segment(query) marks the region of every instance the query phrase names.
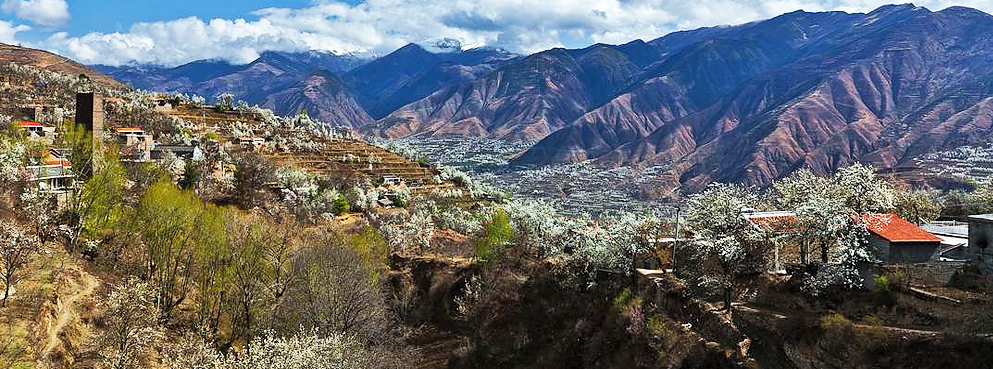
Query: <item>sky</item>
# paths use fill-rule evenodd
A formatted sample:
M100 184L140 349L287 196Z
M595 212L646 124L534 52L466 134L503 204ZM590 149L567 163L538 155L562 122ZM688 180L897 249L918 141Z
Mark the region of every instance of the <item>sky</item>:
M383 55L412 42L428 46L442 40L456 40L466 47L490 46L527 54L555 47L579 48L595 43L620 44L637 39L650 40L674 31L710 26L731 25L766 19L794 10L868 12L889 2L882 0L406 0L239 0L235 1L191 0L152 1L142 0L0 0L0 42L48 50L87 64L123 65L140 63L173 66L201 59L222 59L238 64L252 62L263 51L322 51ZM914 3L936 11L955 5L972 7L993 14L993 0L922 0Z

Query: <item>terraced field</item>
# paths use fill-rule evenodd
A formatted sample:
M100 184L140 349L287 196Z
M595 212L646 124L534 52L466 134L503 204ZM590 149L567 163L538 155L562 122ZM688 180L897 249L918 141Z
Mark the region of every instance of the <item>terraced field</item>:
M236 111L226 112L219 112L213 108L205 107L197 107L184 106L162 112L174 117L180 118L195 124L201 127L212 127L216 128L221 126L239 121L252 124L257 124L260 120L253 115Z
M437 188L450 188L455 186L450 183L438 184L434 182L435 172L429 167L413 161L403 156L361 141L345 139L337 139L324 142L328 148L317 152L270 152L266 153L276 162L285 165L295 165L311 173L340 176L354 174L362 175L375 182L385 177L398 177L404 179L415 193L425 193ZM216 132L223 143L234 140L230 136L217 128L239 121L256 125L258 118L252 115L235 112L218 112L212 108L184 106L165 113L192 122L203 128Z
M449 188L455 186L450 183L438 184L434 182L435 173L431 168L412 161L402 156L361 141L349 140L334 140L327 143L329 148L318 152L276 153L272 155L276 162L298 166L310 172L328 175L344 175L355 173L366 176L373 180L377 180L383 177L402 177L415 192L428 192L437 188ZM376 159L370 163L369 157Z

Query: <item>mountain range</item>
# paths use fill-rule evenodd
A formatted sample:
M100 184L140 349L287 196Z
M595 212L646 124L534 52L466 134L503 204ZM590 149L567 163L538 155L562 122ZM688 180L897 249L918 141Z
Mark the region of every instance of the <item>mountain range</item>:
M590 160L599 165L665 165L686 191L695 191L716 180L762 186L803 166L823 175L855 161L872 163L881 168L894 168L923 153L975 143L988 138L993 128L993 16L971 8L953 7L938 11L907 4L883 6L869 13L795 12L752 23L675 32L647 42L637 40L621 45L598 44L582 49L553 49L525 56L487 48L432 53L414 43L374 60L320 53L266 53L249 65L235 66L215 61L201 61L174 68L140 67L94 67L108 75L142 89L194 92L209 97L229 90L245 101L263 104L284 115L303 110L330 123L352 126L366 135L397 137L484 137L508 140L535 140L536 144L513 160L513 164L536 165Z

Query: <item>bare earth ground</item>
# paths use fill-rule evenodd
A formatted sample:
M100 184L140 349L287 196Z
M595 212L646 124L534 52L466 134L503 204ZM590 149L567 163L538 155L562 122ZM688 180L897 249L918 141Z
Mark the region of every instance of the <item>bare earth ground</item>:
M69 282L75 284L74 288L70 288L69 294L63 298L58 298L57 309L55 320L55 324L47 329L48 333L44 350L40 353L42 358L48 357L56 346L63 343L60 334L66 326L66 325L79 319L79 315L76 308L77 302L92 295L100 283L95 277L79 269L67 270L67 276L75 275L75 281Z

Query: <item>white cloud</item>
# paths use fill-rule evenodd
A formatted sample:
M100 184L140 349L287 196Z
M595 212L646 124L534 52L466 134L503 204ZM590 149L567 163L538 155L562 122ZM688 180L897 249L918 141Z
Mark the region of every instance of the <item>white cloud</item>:
M528 53L555 47L586 42L622 43L636 39L650 40L676 30L718 25L737 24L768 18L798 9L809 11L840 10L855 12L869 11L892 0L508 0L369 0L352 5L336 0L324 0L302 9L268 8L254 12L255 20L216 19L205 21L194 17L162 22L136 23L126 33L91 33L77 38L61 33L54 34L39 46L67 55L85 63L120 64L134 61L174 65L198 59L222 58L241 63L249 62L265 50L288 51L320 50L387 53L408 43L447 38L459 40L464 44L497 46L516 52ZM958 0L959 4L991 12L993 7L988 0ZM925 0L920 4L936 11L952 5L950 0ZM62 0L16 0L20 3Z
M65 0L4 0L0 8L6 13L13 13L17 18L29 21L38 25L49 27L58 27L65 26L68 22L70 18L68 5Z
M28 26L24 25L15 25L9 22L4 21L0 21L0 43L13 44L15 43L15 34L19 32L26 31L32 29Z

